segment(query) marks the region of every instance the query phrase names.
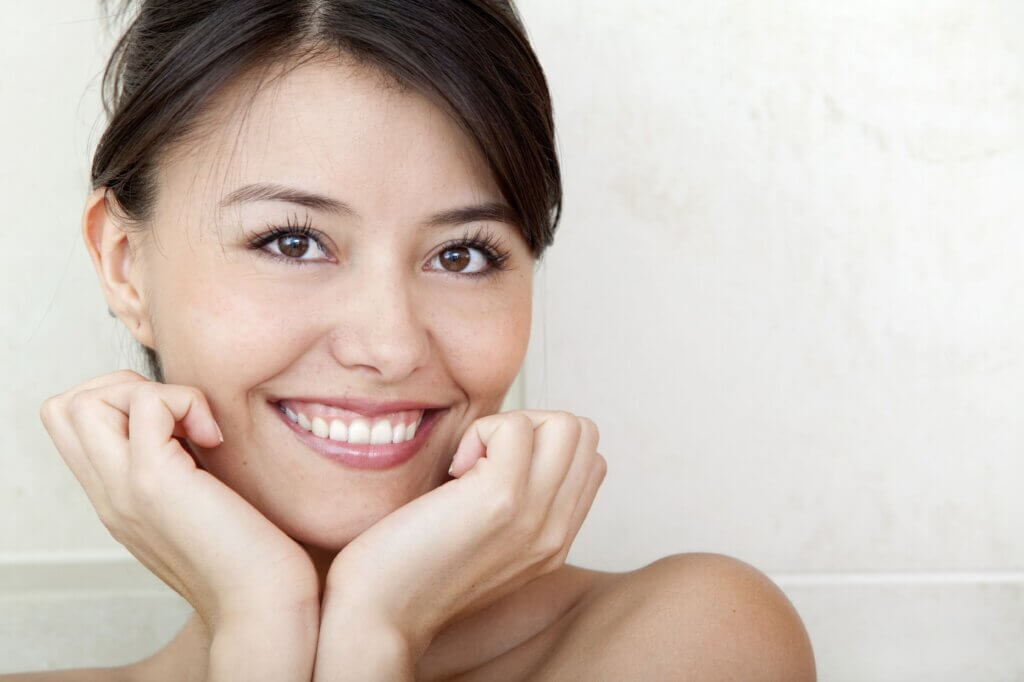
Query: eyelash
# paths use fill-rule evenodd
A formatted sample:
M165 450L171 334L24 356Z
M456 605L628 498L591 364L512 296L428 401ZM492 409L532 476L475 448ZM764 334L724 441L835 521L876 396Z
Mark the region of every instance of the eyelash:
M477 278L490 276L500 271L508 269L509 251L502 245L502 240L483 226L478 226L472 234L468 229L461 238L449 240L440 245L431 261L439 254L451 249L461 247L475 249L484 255L489 266L481 272L465 273L446 271L449 276ZM314 263L296 258L290 258L267 252L263 247L285 236L300 235L315 241L322 251L328 252L320 233L311 227L311 221L308 214L300 224L296 216L290 217L284 225L269 223L266 229L249 240L248 247L276 261L283 261L291 265L300 267Z

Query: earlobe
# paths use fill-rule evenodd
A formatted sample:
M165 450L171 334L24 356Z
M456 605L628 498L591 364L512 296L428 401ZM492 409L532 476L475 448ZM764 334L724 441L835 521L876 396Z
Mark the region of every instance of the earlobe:
M82 218L82 232L84 241L97 273L111 315L119 318L139 342L151 348L155 346L143 290L140 268L136 267L136 254L128 237L128 233L109 209L108 201L115 200L107 188L101 187L93 191L87 199Z

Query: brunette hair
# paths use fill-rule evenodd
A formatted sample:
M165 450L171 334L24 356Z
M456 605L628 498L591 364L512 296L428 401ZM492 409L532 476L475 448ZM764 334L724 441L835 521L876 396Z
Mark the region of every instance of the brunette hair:
M409 87L427 96L450 115L480 149L535 258L551 243L561 214L562 193L550 97L545 76L511 0L101 0L104 12L116 1L122 16L138 7L107 62L102 79L102 100L109 122L95 150L91 170L92 189L106 188L108 203L125 224L142 228L151 217L156 198L155 171L162 156L175 146L202 134L201 118L219 91L243 75L293 60L295 66L332 51L374 68L400 87ZM164 381L159 359L153 348L143 348L154 379Z

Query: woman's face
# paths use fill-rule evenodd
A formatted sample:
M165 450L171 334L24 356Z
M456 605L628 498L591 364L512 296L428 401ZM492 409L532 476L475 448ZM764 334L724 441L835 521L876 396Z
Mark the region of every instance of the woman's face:
M226 439L218 449L195 451L203 466L246 498L293 538L313 547L340 548L379 518L446 481L451 457L463 432L476 417L496 412L523 359L529 335L533 257L517 226L495 218L430 222L431 218L455 209L503 201L478 149L440 109L418 93L385 87L376 73L339 63L309 63L259 91L250 109L242 84L218 99L219 121L208 136L167 158L160 169L157 207L150 233L133 237L147 321L134 334L160 354L167 383L193 385L205 393ZM416 455L392 467L372 469L344 465L313 449L279 408L282 403L314 415L332 413L316 400L410 401L441 408ZM252 191L230 198L240 187L264 182L341 201L348 208L257 197ZM498 248L505 260L499 269L482 248L442 246L480 234ZM348 429L374 428L381 416L352 427L372 406L334 413ZM272 227L307 226L314 236L292 233L257 242ZM414 409L389 420L416 418Z

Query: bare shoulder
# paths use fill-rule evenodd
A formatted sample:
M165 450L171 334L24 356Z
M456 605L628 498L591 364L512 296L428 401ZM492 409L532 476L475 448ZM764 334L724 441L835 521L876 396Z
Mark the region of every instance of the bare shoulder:
M530 679L543 680L608 680L641 679L715 681L721 680L813 682L816 678L813 654L805 628L796 611L779 588L762 573L737 559L715 554L680 554L665 557L634 571L618 574L600 583L578 603L560 641Z

